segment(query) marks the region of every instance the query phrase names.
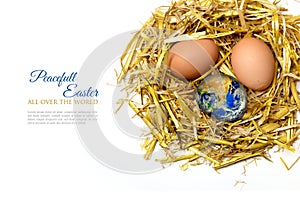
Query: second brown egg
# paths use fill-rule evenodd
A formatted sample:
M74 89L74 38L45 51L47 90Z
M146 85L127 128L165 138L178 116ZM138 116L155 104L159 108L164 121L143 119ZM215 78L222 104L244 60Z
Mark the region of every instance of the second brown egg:
M274 79L275 71L275 58L272 51L268 46L268 45L261 40L257 38L252 37L248 37L239 41L232 49L231 62L234 73L239 81L243 84L250 89L261 91L269 87Z

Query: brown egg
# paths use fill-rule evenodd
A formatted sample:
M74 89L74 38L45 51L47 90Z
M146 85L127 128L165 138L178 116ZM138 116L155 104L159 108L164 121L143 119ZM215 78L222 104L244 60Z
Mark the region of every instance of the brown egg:
M210 69L210 67L214 65L218 58L218 47L213 40L209 39L201 39L199 40L193 40L183 41L179 42L172 46L169 52L168 59L168 65L172 70L178 77L183 77L187 79L194 79L202 75Z
M263 90L269 87L273 80L275 73L275 59L271 50L262 40L253 37L249 37L241 40L236 44L232 50L231 61L234 73L239 81L247 87L254 90Z

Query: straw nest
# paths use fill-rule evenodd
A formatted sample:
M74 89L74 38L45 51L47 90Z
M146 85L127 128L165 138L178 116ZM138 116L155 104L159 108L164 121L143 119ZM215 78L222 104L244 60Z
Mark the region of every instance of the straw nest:
M270 161L269 150L275 146L280 150L285 149L292 151L296 150L295 142L300 134L296 114L300 108L300 103L296 86L300 74L300 16L294 16L288 13L286 9L278 6L278 2L271 3L266 0L188 0L174 2L169 6L164 6L157 8L150 18L134 36L121 57L122 70L118 75L118 82L125 84L124 89L128 94L125 101L143 121L149 128L150 132L147 136L142 145L145 152L145 159L150 159L155 148L162 149L165 153L165 157L158 160L163 164L181 161L181 167L184 171L189 165L208 164L217 169L228 166L247 159L257 157L264 157ZM236 43L243 38L249 36L255 37L262 40L272 49L276 59L276 75L271 86L265 90L260 92L247 89L248 101L247 111L241 120L232 123L216 121L199 110L194 98L195 87L206 76L216 70L227 75L234 76L230 60L231 50ZM169 48L177 41L196 39L211 38L219 47L219 59L214 67L206 74L193 81L185 81L173 76L165 63Z

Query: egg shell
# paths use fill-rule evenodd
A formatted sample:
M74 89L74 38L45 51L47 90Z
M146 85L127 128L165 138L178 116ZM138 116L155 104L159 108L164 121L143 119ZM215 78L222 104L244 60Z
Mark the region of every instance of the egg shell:
M188 79L194 79L200 76L208 71L210 67L214 65L218 58L218 47L213 40L209 39L202 39L198 40L191 40L178 42L174 45L171 48L168 55L168 65L176 76Z
M249 37L241 40L236 44L232 50L231 61L232 66L234 73L239 81L247 87L254 90L263 90L269 87L272 82L274 78L275 72L275 59L271 50L262 40L253 37Z

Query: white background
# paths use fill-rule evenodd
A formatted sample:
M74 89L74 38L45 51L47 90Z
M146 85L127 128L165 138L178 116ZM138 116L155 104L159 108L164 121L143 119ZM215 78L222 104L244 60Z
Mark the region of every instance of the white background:
M293 196L300 187L300 162L292 170L287 171L279 160L279 156L284 157L289 165L298 157L299 153L294 154L287 152L281 155L273 154L273 164L263 160L258 161L258 165L250 164L246 176L242 175L244 163L231 168L224 169L218 174L205 165L192 168L184 172L176 165L156 173L143 175L132 175L116 172L102 165L92 158L82 145L76 131L75 127L71 125L59 126L37 126L27 125L26 110L54 108L50 106L27 105L27 100L31 98L52 98L58 96L57 88L43 85L39 87L34 86L28 82L30 71L39 68L44 68L53 73L78 71L89 54L103 42L111 37L123 32L140 28L141 24L149 17L156 7L170 4L165 0L135 0L95 1L91 0L79 1L58 0L46 1L31 0L27 1L12 0L10 1L0 1L0 42L1 90L0 171L0 199L81 199L126 198L137 199L172 198L176 197L187 198L213 198L217 197L245 199L260 198L258 195L282 197ZM245 181L247 184L234 185L237 180ZM299 9L299 4L295 4L292 8L295 13ZM68 107L57 106L57 109L68 109Z

